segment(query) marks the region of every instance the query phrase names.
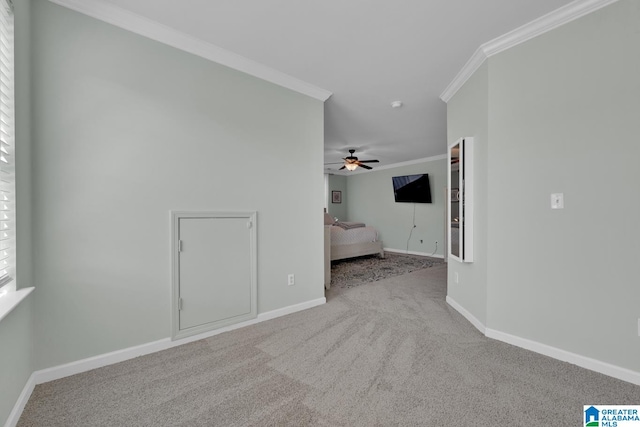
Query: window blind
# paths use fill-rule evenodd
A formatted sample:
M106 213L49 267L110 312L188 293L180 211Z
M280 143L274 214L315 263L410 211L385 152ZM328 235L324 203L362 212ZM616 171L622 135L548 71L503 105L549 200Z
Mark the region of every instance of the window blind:
M10 283L15 276L15 241L15 203L14 120L14 39L13 9L11 0L0 0L0 289Z

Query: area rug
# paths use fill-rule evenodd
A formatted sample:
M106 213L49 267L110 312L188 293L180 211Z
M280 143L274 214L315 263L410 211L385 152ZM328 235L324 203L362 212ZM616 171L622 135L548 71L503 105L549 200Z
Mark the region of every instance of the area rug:
M331 287L350 288L364 284L412 272L418 270L444 264L442 259L420 256L390 253L386 252L385 258L381 258L377 255L371 255L332 262L331 273Z

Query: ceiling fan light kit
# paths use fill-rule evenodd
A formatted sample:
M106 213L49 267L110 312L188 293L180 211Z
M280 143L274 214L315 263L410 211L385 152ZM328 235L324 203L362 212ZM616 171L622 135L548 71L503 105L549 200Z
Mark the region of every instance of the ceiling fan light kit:
M373 168L362 163L378 163L378 160L360 160L354 156L355 149L350 149L349 151L350 155L344 158L344 165L338 170L348 169L346 170L353 171L359 167L369 170Z
M345 163L337 162L344 164L337 170L342 170L346 169L350 171L353 171L359 167L369 170L373 168L363 163L379 163L379 160L360 160L354 156L355 149L350 149L349 151L350 155L342 159ZM325 163L325 165L332 164L334 163Z

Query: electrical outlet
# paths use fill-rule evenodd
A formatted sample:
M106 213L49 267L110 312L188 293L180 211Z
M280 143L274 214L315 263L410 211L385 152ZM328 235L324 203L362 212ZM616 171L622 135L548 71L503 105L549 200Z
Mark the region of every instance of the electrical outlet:
M293 286L295 283L295 278L294 274L289 274L288 277L288 286Z

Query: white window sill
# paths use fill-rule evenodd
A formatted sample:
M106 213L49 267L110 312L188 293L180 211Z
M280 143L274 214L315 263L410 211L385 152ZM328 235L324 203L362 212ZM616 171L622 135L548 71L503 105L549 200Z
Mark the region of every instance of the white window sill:
M27 297L35 288L31 286L30 288L26 288L15 291L10 291L3 295L0 295L0 321L6 317L13 309L19 305L21 301Z

